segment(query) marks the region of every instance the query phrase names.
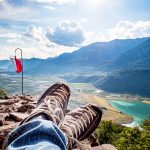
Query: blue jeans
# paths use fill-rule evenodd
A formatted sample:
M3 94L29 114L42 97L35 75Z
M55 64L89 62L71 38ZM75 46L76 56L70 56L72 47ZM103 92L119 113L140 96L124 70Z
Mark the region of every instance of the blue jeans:
M24 124L20 126L14 130L10 133L8 141L8 145L7 149L10 150L66 150L66 148L67 140L62 132L53 122L45 120L34 120L36 121L31 121Z

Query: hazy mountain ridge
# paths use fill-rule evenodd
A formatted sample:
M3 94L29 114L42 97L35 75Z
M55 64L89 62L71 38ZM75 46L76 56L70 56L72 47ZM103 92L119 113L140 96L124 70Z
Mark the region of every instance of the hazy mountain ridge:
M122 54L114 61L110 64L104 67L108 67L108 68L113 70L125 68L123 69L150 69L150 39L149 39L145 41L136 47L131 50L129 50Z
M109 71L106 64L110 64L115 60L121 55L127 51L132 49L136 47L145 41L149 39L150 38L140 38L142 39L137 39L119 40L115 40L108 42L99 42L91 44L87 46L83 47L78 50L71 53L65 53L51 60L45 61L39 64L39 66L38 66L28 73L38 73L36 74L44 73L48 74L49 73L67 73L65 72L73 73L71 72L80 73L92 71L97 71L102 69L105 70ZM38 71L37 69L38 67Z
M7 68L8 68L10 64L10 60L0 60L0 69L3 70L7 70Z
M104 90L105 91L115 93L123 93L132 94L136 94L148 97L150 97L150 70L125 70L117 72L116 72L111 75L108 76L104 78L100 81L97 81L93 84L97 87Z
M129 60L131 56L132 58L133 59L139 46L140 50L144 47L140 46L140 44L144 42L148 44L145 46L149 46L150 44L149 40L150 38L139 38L137 39L118 40L114 40L109 42L99 42L91 44L87 46L83 47L78 50L71 53L65 53L54 58L42 59L35 58L29 59L24 59L24 70L28 73L40 74L55 73L62 73L71 72L69 73L76 72L83 72L105 70L109 71L110 70L117 69L115 67L117 63L121 64L125 64L127 63L122 61L127 60ZM9 70L12 69L11 61L7 60L0 60L0 69L5 69ZM146 62L145 61L144 59L150 59L145 57L142 61Z
M29 59L23 59L23 65L24 71L30 70L38 65L44 61L46 60L42 59L36 58L33 58ZM0 60L0 70L3 71L13 71L14 73L14 67L11 61L9 60Z

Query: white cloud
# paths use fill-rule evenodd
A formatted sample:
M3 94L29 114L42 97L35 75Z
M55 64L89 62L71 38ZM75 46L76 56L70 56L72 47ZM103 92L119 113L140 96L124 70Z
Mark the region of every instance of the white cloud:
M86 2L85 4L85 0L81 0L82 2L82 4L83 2L85 6L88 6L92 8L97 8L102 9L111 8L111 7L116 5L117 3L118 5L118 0L113 0L113 3L112 0L86 0Z
M5 38L16 39L21 38L21 35L16 33L0 33L0 38Z
M83 30L81 26L78 22L63 21L59 23L59 24L54 31L50 31L48 30L46 34L47 38L51 41L58 44L68 46L78 46L82 44L82 43L85 39L84 31Z
M45 23L48 17L45 17L48 15L46 14L48 9L51 10L55 10L57 6L61 5L72 4L73 4L77 1L75 0L18 0L21 2L12 1L14 0L9 1L5 0L0 0L0 11L1 11L0 15L0 19L6 19L18 21L30 21L34 22L39 23L39 19L40 17L43 21L44 19L42 18L46 18Z
M32 0L32 1L40 3L54 4L62 5L65 4L72 4L77 0Z
M38 27L33 25L29 27L26 32L22 34L25 38L29 38L36 41L37 42L39 42L45 46L49 47L53 47L54 45L46 36L46 32L47 30L42 27ZM49 28L50 30L50 27Z
M3 0L1 4L0 2L1 13L0 14L0 19L2 19L7 20L7 19L11 21L13 20L14 21L25 21L23 22L31 20L31 17L33 21L35 17L37 12L33 11L33 9L29 6L31 5L26 6L25 4L25 6L17 7L16 6L9 3L8 1L4 0Z
M135 22L127 21L122 21L118 23L114 28L110 29L108 35L110 39L120 39L135 38L146 37L150 36L150 21L139 21Z
M44 8L51 10L55 10L56 8L57 7L48 6L44 6Z
M38 41L42 41L45 35L45 32L43 28L41 27L32 26L28 28L26 33L22 34L25 35L27 37L32 38Z
M46 45L46 44L39 41L30 39L24 36L20 39L6 38L4 43L4 39L0 39L1 44L0 45L0 59L10 59L8 58L12 55L14 55L14 50L18 47L19 47L23 50L23 54L24 58L30 58L34 57L39 58L43 58L54 57L59 55L65 52L71 52L75 50L77 48L75 47L68 47L55 44L52 46Z
M41 27L33 26L29 27L29 29L23 34L25 37L33 39L40 42L48 47L54 47L56 45L61 45L65 46L74 47L81 45L85 39L85 34L82 28L79 23L75 22L63 21L59 23L59 25L55 28L57 29L53 29L50 27L45 28Z
M100 33L96 33L92 31L90 31L84 32L86 39L83 43L83 45L87 45L96 42L101 42L110 41L116 39L130 39L146 37L150 37L150 21L139 21L135 22L127 21L120 21L120 22L116 24L116 26L106 31L105 34Z
M15 43L21 43L22 41L22 35L16 32L6 29L0 28L0 40L2 40L6 42L7 44L6 45L10 43L14 44Z
M36 57L40 58L44 58L56 56L61 54L65 52L71 52L78 49L78 46L82 46L90 44L96 42L113 40L114 39L119 39L134 38L145 37L150 36L150 21L140 21L136 22L124 21L119 22L116 26L106 32L105 35L91 31L86 31L86 33L78 22L63 21L59 23L55 29L49 26L49 27L34 26L34 25L30 26L25 33L21 33L6 29L4 29L0 28L0 43L1 41L0 49L2 49L2 51L0 51L0 59L8 59L11 54L16 47L21 47L24 51L24 57L27 58Z
M53 33L53 29L50 27L45 28L32 25L32 26L28 28L26 32L22 34L22 40L25 42L20 44L20 47L22 47L22 49L26 50L25 57L26 58L36 57L39 58L44 58L57 56L65 52L71 52L77 49L76 47L70 46L66 46L60 45L56 43L51 42L46 36L46 33L49 32ZM18 42L19 41L11 40L6 41L10 43L15 42L17 46Z

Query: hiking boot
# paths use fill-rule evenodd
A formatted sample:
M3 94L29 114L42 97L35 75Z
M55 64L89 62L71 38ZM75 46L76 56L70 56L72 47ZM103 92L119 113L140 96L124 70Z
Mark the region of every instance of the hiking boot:
M37 102L37 108L25 119L21 122L21 124L38 118L39 119L51 120L53 122L57 125L59 125L62 120L63 119L65 114L67 110L68 101L70 96L70 90L68 86L62 83L56 83L47 89L40 97Z
M78 108L70 112L65 116L64 120L61 125L60 128L67 136L68 138L68 142L67 149L71 150L75 144L75 142L77 143L79 147L83 147L77 142L85 139L91 135L93 131L97 128L101 120L102 115L102 111L101 111L100 107L92 104L88 104L88 105Z

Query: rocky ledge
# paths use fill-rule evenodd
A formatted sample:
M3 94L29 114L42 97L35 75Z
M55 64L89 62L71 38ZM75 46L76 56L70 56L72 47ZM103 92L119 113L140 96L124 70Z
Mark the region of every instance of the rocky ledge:
M3 142L8 133L13 129L18 126L21 121L36 107L36 102L37 96L25 95L27 96L15 95L16 96L12 96L5 98L7 99L0 99L0 150ZM104 150L108 147L111 150L115 150L115 148L108 144L108 145L106 144L103 148L103 144L102 146L98 146L100 145L97 141L94 135L91 135L89 138L81 142L82 146L83 144L83 149L90 150Z

